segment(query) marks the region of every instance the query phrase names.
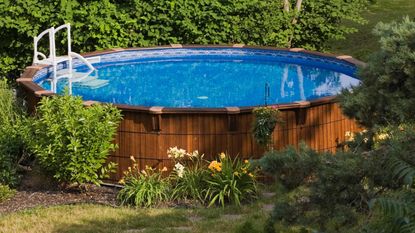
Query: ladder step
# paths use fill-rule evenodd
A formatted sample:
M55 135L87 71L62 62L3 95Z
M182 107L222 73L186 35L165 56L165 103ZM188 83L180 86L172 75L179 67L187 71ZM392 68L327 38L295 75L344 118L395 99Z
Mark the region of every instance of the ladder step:
M72 74L70 74L68 70L64 69L66 70L61 70L57 72L57 79L66 78L71 78L73 82L79 82L85 79L86 78L88 78L88 80L96 79L98 77L94 76L89 76L90 74L90 72L72 72Z
M88 81L81 82L77 82L73 84L82 87L86 87L94 89L99 88L105 86L109 83L109 80L106 80L97 79Z
M47 59L40 60L36 63L38 64L51 65L53 65L53 59L51 58L47 58ZM58 56L60 57L55 57L55 62L56 64L70 60L68 56Z

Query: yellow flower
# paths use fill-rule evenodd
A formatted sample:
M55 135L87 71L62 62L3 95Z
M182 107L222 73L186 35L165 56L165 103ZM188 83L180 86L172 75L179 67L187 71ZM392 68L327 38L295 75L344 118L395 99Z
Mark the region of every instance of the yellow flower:
M119 180L119 182L117 183L124 185L125 183L124 177L123 179Z
M219 162L215 160L213 161L209 164L208 168L213 171L218 171L218 172L222 171L222 163Z
M221 160L225 159L226 156L224 152L223 152L221 153L220 154L220 158Z
M247 164L249 163L249 160L244 160L244 163Z
M164 172L168 171L167 167L164 166L161 170L163 172Z
M253 177L255 176L251 173L247 174L251 177Z
M378 137L379 140L384 140L389 138L389 135L386 133L381 133L383 134L379 134Z
M237 172L232 173L236 176L238 176L240 174Z

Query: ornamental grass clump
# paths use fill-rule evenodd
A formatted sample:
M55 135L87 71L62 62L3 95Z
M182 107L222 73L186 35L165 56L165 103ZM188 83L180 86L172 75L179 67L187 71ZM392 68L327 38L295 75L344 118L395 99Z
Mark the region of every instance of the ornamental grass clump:
M133 166L128 168L128 169L124 174L124 178L119 182L125 186L118 194L117 197L121 205L133 206L140 207L153 207L165 201L169 200L170 185L168 179L164 178L162 173L167 171L166 166L162 169L157 169L147 166L142 170L139 169L139 166L133 157L131 157L132 163L133 161Z
M207 188L205 198L209 206L217 204L221 205L223 207L228 203L234 204L240 206L242 201L255 199L257 196L257 184L256 180L257 174L256 170L252 168L251 163L247 160L243 161L237 158L233 159L223 153L221 153L218 160L215 160L210 163L208 167L210 174L207 180Z

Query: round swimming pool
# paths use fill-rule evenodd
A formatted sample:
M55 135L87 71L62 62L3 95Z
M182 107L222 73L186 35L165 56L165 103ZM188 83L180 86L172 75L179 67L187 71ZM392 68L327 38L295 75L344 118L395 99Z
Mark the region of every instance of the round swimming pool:
M240 107L281 104L313 100L323 97L337 95L341 89L359 84L359 80L355 78L356 67L350 63L336 59L309 54L277 50L224 48L180 48L176 49L156 49L137 51L128 51L100 56L100 62L93 65L98 70L79 81L72 81L72 94L81 96L85 99L111 103L138 106L159 106L177 108L207 108ZM35 82L45 89L50 91L52 82L49 72L36 77ZM61 94L68 85L68 79L59 79L57 83L57 92ZM87 67L79 66L77 72L87 72Z
M33 112L40 98L56 95L51 90L60 94L68 87L71 94L83 96L86 105L101 102L113 103L122 111L123 119L119 127L115 141L118 145L118 149L109 156L109 160L118 163L118 172L112 177L113 181L120 179L123 173L130 165L130 156L134 156L142 168L148 165L155 167L172 166L172 162L165 153L171 147L176 146L190 151L197 150L208 159L212 158L223 152L242 158L259 158L265 150L254 142L252 135L253 109L257 106L272 105L280 109L284 124L277 126L272 136L272 144L275 149L281 149L289 145L297 146L302 141L317 151L334 151L340 148L345 138L345 131L357 131L359 127L356 122L344 116L336 100L336 95L344 88L359 84L356 74L357 65L363 64L349 56L335 56L298 49L287 50L274 48L238 46L187 46L175 45L166 47L148 48L114 49L84 54L97 70L90 73L81 62L75 62L76 74L74 79L63 78L56 80L51 79L51 67L39 66L29 66L18 80L29 107ZM67 65L63 63L58 69L64 71Z

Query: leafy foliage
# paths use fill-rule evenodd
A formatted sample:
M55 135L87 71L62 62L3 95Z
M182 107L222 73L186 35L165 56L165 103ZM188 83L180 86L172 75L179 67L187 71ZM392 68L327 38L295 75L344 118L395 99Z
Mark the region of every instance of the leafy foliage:
M415 22L407 17L400 23L394 22L389 24L379 23L373 32L380 37L381 49L369 62L367 67L361 70L360 75L362 82L360 86L355 87L350 90L344 90L340 97L342 108L345 114L356 119L363 125L369 128L375 127L376 125L385 126L389 124L397 124L414 121L415 111L413 107L415 102Z
M170 184L169 184L168 180L163 178L161 169L160 172L156 169L147 166L145 170L140 171L138 166L135 162L134 158L132 158L134 163L132 169L131 166L127 172L126 172L122 182L124 185L123 189L118 193L117 198L122 205L130 205L140 207L150 207L158 205L160 203L169 199Z
M199 44L242 43L253 45L266 45L282 47L290 46L321 50L325 48L327 40L344 38L345 34L352 32L353 28L340 25L341 20L345 19L362 23L362 19L359 14L366 6L366 0L316 0L304 1L301 12L283 12L282 1L266 0L233 0L229 1L209 0L202 1L168 0L153 1L147 0L121 1L99 0L86 1L74 0L13 0L0 1L0 42L0 75L18 76L18 71L30 63L32 54L32 38L47 28L65 23L71 23L73 30L73 50L83 52L118 47L131 47L157 45L162 45L172 43ZM294 26L291 22L294 16L299 20ZM61 37L58 41L65 42L65 38Z
M282 120L280 118L280 113L278 109L271 107L258 107L253 110L254 117L253 130L252 128L254 139L255 137L256 142L262 146L267 147L270 143L272 138L272 134L277 124L278 123L282 123Z
M15 195L16 191L16 190L11 189L9 186L0 184L0 203L9 199Z
M257 196L256 171L251 168L249 160L242 161L237 158L233 159L223 153L220 156L219 161L215 160L210 163L209 168L211 172L209 179L207 181L208 185L205 197L211 206L215 204L219 204L223 206L227 203L235 204L239 206L243 200L248 200L255 199Z
M282 151L277 151L273 150L267 153L259 160L259 164L262 170L263 171L274 176L277 180L281 182L286 188L291 189L295 188L299 186L316 171L320 162L320 155L316 152L308 147L303 143L301 143L297 151L294 147L289 147Z
M34 131L29 143L31 148L40 164L44 169L52 174L54 178L60 182L81 184L89 182L97 184L114 168L115 164L111 163L105 165L107 157L111 150L114 150L116 145L112 144L112 141L121 118L120 110L110 105L103 105L99 104L88 107L83 106L82 98L65 95L63 96L57 96L42 99L37 109L37 117L34 121L33 125Z
M311 198L313 202L318 204L321 209L328 211L332 208L334 204L357 207L361 209L366 207L368 201L367 190L365 190L363 180L364 180L365 172L363 168L364 158L359 154L343 152L339 152L334 155L329 154L324 157L320 165L317 169L316 177L316 181L311 184L312 193Z
M0 80L0 183L13 186L17 185L19 178L17 171L17 164L19 159L23 152L25 146L22 138L28 128L26 118L15 97L13 90L7 85L6 80Z

